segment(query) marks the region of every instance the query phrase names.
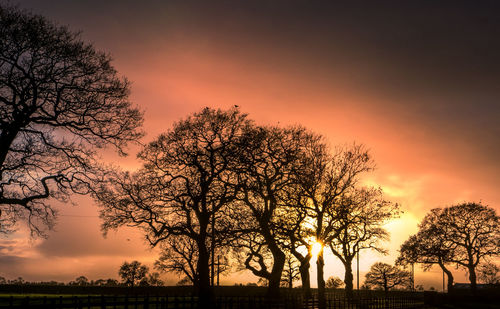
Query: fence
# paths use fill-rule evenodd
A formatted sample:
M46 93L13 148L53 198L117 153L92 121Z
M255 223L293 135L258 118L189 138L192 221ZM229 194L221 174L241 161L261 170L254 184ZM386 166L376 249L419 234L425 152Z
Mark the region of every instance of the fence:
M299 296L285 297L278 300L271 300L258 296L230 296L216 297L215 302L211 307L207 304L199 304L197 297L185 296L103 296L21 296L0 297L0 308L30 308L35 309L50 308L61 309L65 308L112 309L190 309L206 308L227 309L255 309L259 308L286 309L311 309L318 308L318 302L316 298L306 300ZM405 296L376 298L327 298L327 308L332 309L392 309L421 308L423 304L423 298L412 295Z

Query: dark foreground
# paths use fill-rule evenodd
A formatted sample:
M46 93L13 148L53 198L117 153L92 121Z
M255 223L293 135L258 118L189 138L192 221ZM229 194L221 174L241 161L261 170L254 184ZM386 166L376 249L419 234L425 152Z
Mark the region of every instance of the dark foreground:
M270 300L264 297L265 288L253 287L218 287L214 290L216 295L213 303L200 303L197 297L192 295L191 289L186 287L139 287L135 288L115 287L82 287L60 286L0 286L0 308L78 308L161 309L185 309L198 308L243 309L272 308L281 309L318 308L317 298L305 299L299 289L283 290L281 299ZM386 295L379 291L355 291L354 298L350 299L345 297L343 290L330 290L327 294L327 308L358 309L395 309L418 308L500 308L499 295L498 291L484 292L478 296L463 291L447 294L432 292L417 292L395 291Z

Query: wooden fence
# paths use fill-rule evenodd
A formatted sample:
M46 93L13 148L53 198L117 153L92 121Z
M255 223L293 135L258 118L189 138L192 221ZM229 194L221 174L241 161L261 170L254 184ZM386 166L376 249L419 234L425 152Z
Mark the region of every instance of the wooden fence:
M216 297L215 304L199 304L197 297L185 296L103 296L49 296L18 296L0 297L0 308L48 308L61 309L65 308L92 309L190 309L206 308L227 309L256 309L260 308L271 309L313 309L318 308L318 302L316 298L305 300L301 297L288 297L272 301L260 296L250 296L240 297L230 296ZM327 299L327 309L393 309L420 308L424 306L423 298L412 295L405 296L374 298L333 298Z

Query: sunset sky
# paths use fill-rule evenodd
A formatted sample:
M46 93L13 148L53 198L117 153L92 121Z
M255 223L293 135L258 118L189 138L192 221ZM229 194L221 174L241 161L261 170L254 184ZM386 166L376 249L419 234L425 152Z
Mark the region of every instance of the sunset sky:
M131 101L145 111L144 131L148 132L142 142L149 142L172 126L173 122L205 107L228 108L237 105L259 124L300 124L327 137L331 144L362 143L369 148L377 164L377 170L364 178L365 183L382 187L388 199L400 203L405 214L387 226L391 234L388 257L362 252L361 265L362 277L374 261L394 262L400 244L417 230L417 224L430 209L465 201L479 201L500 211L500 5L494 1L426 1L355 1L349 5L318 1L142 1L48 1L24 0L7 2L40 14L82 33L84 39L112 55L115 68L132 82ZM23 230L0 240L0 275L10 279L20 276L27 280L47 280L69 281L82 274L91 279L117 277L118 268L124 261L138 260L152 266L158 252L148 248L138 231L120 230L103 239L96 205L88 197L75 197L76 206L58 205L61 214L55 231L46 239L31 240ZM101 153L103 159L132 170L141 164L135 157L139 147L132 147L128 158L121 158L109 153ZM427 274L418 270L415 283L441 288L441 274L437 268ZM257 277L244 272L221 279L223 284L257 282ZM342 266L331 256L327 256L326 275L343 277ZM168 284L175 284L180 278L163 274ZM467 281L459 271L455 271L458 283Z

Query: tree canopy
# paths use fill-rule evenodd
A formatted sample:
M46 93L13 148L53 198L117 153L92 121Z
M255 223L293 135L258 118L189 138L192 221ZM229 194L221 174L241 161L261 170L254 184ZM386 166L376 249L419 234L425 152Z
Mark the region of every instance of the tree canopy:
M44 235L44 229L52 227L56 211L51 207L50 199L66 201L71 193L87 194L92 192L96 184L102 180L102 167L96 159L96 149L112 146L121 154L125 154L125 145L141 137L142 113L127 100L130 92L129 82L118 74L111 64L111 57L81 40L80 35L52 22L41 16L17 9L1 5L0 10L0 199L1 223L0 232L6 233L15 228L18 221L26 221L33 235Z

